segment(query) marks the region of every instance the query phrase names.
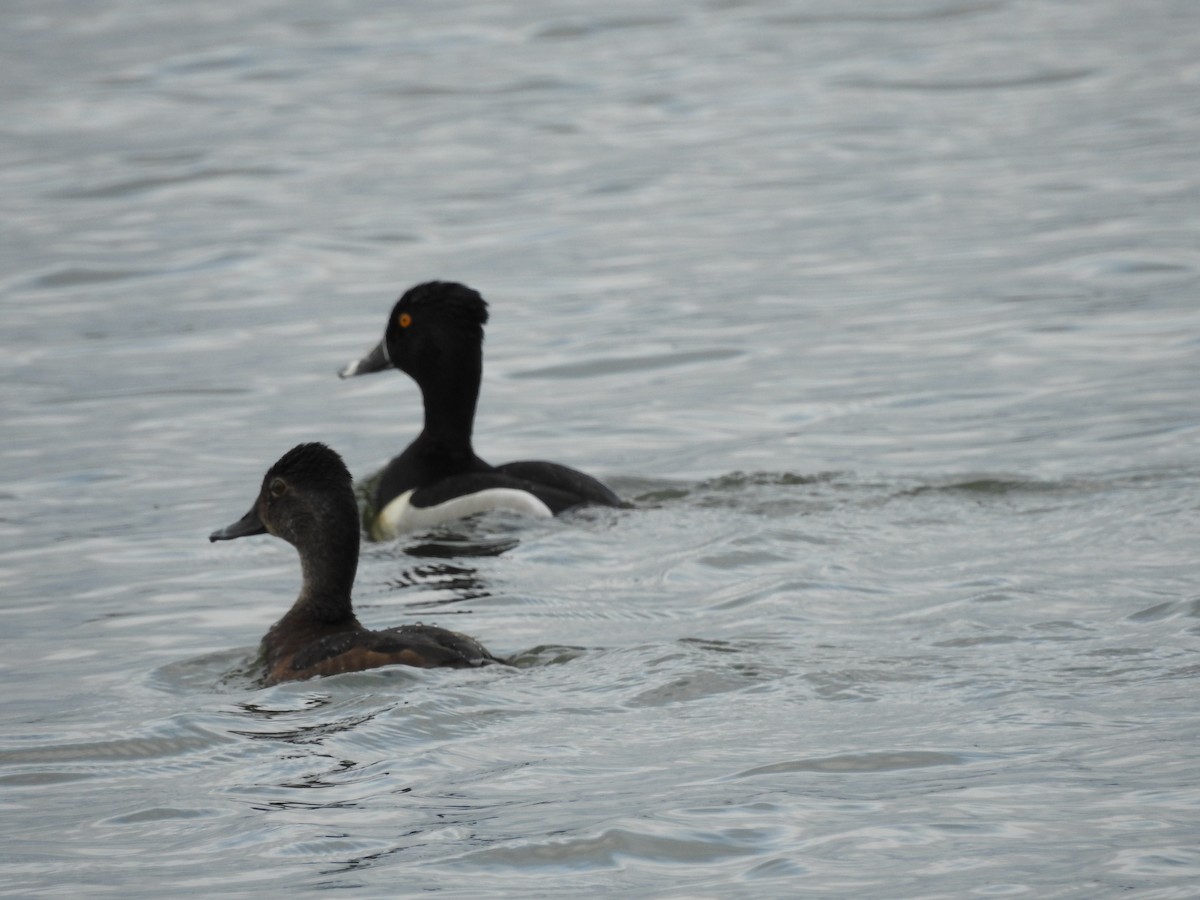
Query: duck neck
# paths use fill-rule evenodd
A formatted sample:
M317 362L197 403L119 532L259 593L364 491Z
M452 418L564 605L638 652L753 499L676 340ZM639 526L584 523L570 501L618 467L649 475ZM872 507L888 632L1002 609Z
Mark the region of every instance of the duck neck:
M424 409L424 433L435 446L458 450L471 450L473 426L481 380L481 350L477 348L459 359L436 379L425 379L420 383Z
M338 535L328 534L319 541L319 545L300 549L303 582L299 596L286 618L330 625L354 622L355 618L352 607L351 592L356 573L359 550L358 524L356 520L352 528L339 530Z

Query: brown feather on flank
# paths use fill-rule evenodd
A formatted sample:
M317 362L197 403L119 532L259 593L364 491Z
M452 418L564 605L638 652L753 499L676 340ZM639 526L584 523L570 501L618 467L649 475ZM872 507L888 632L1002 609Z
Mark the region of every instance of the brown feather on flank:
M325 676L376 668L396 664L425 668L438 665L410 648L391 653L385 653L361 647L326 659L315 665L297 670L292 667L292 656L285 657L276 662L264 682L269 685L287 681L303 680L317 676Z

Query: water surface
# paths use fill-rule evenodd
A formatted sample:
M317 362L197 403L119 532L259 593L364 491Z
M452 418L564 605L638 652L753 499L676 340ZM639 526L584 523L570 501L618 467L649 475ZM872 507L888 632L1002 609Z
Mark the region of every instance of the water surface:
M366 896L833 896L1192 896L1200 879L1199 686L1200 182L1200 11L1189 1L940 0L570 4L388 3L50 3L10 4L0 45L6 87L0 105L0 422L1 878L12 895L312 894L338 888ZM366 548L355 595L359 616L372 627L422 619L469 632L521 665L470 672L393 669L259 689L249 668L258 639L296 595L294 551L269 537L210 546L205 535L245 512L266 467L294 442L327 440L363 478L403 447L421 424L417 389L394 372L341 383L334 372L376 340L398 292L434 276L466 281L492 302L476 447L491 461L541 455L596 472L637 505L537 523L498 516Z

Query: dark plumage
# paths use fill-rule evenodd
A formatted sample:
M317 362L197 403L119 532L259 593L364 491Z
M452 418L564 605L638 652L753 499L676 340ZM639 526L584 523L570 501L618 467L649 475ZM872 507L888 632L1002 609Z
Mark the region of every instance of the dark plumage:
M437 627L417 624L376 631L365 629L352 612L351 591L358 563L360 535L358 512L350 475L340 455L322 443L308 443L295 446L267 471L255 503L241 520L210 535L212 542L268 532L289 542L299 551L303 575L301 592L290 610L267 632L262 641L263 680L267 684L397 664L425 667L444 666L463 667L502 662L471 637Z
M556 463L530 460L491 466L473 451L472 433L482 371L483 326L488 320L487 305L479 293L459 283L434 281L412 287L395 303L382 340L366 356L341 370L342 378L374 372L393 366L410 375L420 387L424 403L424 428L413 442L384 468L376 487L374 535L381 538L491 508L504 508L537 515L552 515L583 504L625 506L611 490L590 475Z

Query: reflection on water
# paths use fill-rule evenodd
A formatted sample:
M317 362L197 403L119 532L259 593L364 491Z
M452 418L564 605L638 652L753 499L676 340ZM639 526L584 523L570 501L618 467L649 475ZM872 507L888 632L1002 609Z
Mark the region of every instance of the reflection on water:
M6 75L0 123L0 317L0 573L3 656L0 875L13 895L288 893L722 896L1191 896L1198 881L1195 696L1200 609L1194 559L1200 527L1197 185L1199 8L1184 0L1069 5L1042 0L785 0L662 5L462 4L66 4L15 4L0 35ZM486 459L556 458L600 475L635 506L533 522L494 515L363 549L354 601L368 627L426 619L474 634L517 665L471 670L383 669L263 688L255 681L256 642L296 594L295 551L267 538L214 547L205 536L275 457L298 441L323 440L343 453L368 498L371 475L420 431L420 394L406 377L350 384L333 375L404 286L440 276L473 284L492 302L475 444Z
M443 532L434 540L411 545L404 548L404 553L410 556L424 558L497 557L519 545L519 538L494 539L483 542L451 532ZM412 582L429 580L430 574L447 576L445 586L456 591L462 599L486 595L467 592L481 590L482 586L471 574L472 570L451 566L418 567ZM397 587L405 586L403 580L391 583Z

